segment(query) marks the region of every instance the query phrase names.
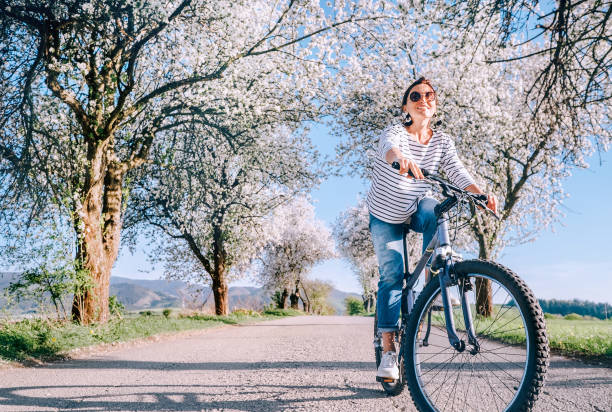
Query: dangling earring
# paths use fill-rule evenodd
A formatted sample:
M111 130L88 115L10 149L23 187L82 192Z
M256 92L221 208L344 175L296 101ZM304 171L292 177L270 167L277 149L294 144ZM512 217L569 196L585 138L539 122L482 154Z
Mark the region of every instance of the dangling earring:
M434 113L434 114L432 118L432 123L433 121L433 120L437 119L433 124L433 127L436 127L441 125L442 124L442 120L438 119L437 118L437 113Z
M409 113L406 113L405 116L403 123L403 125L407 127L411 125L413 123L411 117Z

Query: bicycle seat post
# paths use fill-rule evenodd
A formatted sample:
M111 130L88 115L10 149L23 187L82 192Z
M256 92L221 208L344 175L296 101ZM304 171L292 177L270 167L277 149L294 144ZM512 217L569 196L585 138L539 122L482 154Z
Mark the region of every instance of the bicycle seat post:
M410 217L403 225L403 234L402 238L403 244L404 273L402 284L402 290L401 307L402 317L407 323L408 316L414 307L415 299L414 291L410 285L409 287L409 278L411 275L409 268L409 258L407 240L410 230L409 226L410 222Z
M409 226L409 220L403 224L403 237L402 235L403 247L404 269L404 275L402 279L407 280L408 277L410 272L409 271L409 257L407 247L407 238L410 231Z

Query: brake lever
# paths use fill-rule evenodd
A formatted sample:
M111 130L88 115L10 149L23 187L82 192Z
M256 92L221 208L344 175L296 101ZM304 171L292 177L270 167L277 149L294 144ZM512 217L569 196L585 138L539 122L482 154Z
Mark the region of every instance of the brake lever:
M496 213L487 207L486 201L487 199L487 195L485 194L470 194L469 196L473 199L474 203L481 207L484 210L493 216L499 221L501 221L501 217Z

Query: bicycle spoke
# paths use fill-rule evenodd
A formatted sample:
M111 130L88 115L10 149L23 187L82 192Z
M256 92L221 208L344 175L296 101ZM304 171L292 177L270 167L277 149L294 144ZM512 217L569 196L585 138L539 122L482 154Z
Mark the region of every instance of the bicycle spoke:
M498 399L499 398L503 403L504 401L494 389L487 374L484 375L484 376L488 385L492 395L497 395ZM495 396L492 397L495 403L496 407L497 410L501 410L500 409L497 403Z
M436 345L431 343L427 343L429 344L425 347L433 347L442 348L453 349L449 344L445 346L441 345ZM435 336L439 336L441 335L437 335ZM445 337L444 335L443 337Z
M421 374L420 376L422 377L427 374L433 371L442 365L441 363L427 370L427 372ZM452 361L458 354L459 353L454 353L456 354L451 355L451 358L447 359L445 364L449 362L447 361ZM419 365L422 365L423 362L419 362L418 366ZM435 374L434 377L435 378L439 372Z
M499 344L499 346L491 347L492 348L488 351L491 351L499 349L514 348L516 347L516 345L508 344L504 344L500 342L494 342ZM490 341L486 342L491 345L494 343Z
M496 356L511 364L513 364L519 367L519 369L522 368L522 364L520 364L517 362L515 362L505 358L502 356L496 353L490 352L484 352L487 353L491 353L491 354Z
M444 350L433 354L428 358L420 362L421 364L427 362L428 360L433 358L439 355L445 353L443 352L447 352L447 350Z
M456 390L459 379L461 375L461 372L465 363L466 362L463 362L458 372L457 371L457 376L455 380L455 382L452 389L451 390L451 394L452 392L453 396L451 404L452 406L454 403L454 402L456 394ZM446 408L446 404L445 403L444 409ZM465 355L461 356L464 357Z
M468 384L466 386L465 384L466 390L463 397L464 401L464 406L463 410L465 411L469 410L467 403L469 389L470 389L472 385ZM470 377L473 378L474 376L474 372L473 363L470 359L470 365L471 373Z
M430 380L426 383L426 385L430 383L433 379L435 379L440 372L449 365L449 362L452 362L453 359L459 355L459 353L456 353L449 359L445 362L443 367L436 372L436 374L432 376ZM427 373L428 373L437 368L438 368L439 365L435 367L430 369L429 369ZM421 377L423 377L426 373L421 373Z
M518 328L511 329L504 331L489 334L488 336L492 336L501 333L505 333L518 330L523 330L525 329L521 326L522 327L516 327Z
M515 391L509 387L508 386L499 376L491 371L493 376L495 376L500 383L509 391L512 396L514 396ZM499 393L500 392L495 391L495 394L504 402L505 402Z
M495 318L484 330L479 333L484 334L500 319L500 318L505 312L502 313L502 310L499 310ZM503 305L502 306L503 308Z
M443 386L446 381L446 377L447 377L450 370L448 367L452 362L452 360L456 358L459 354L458 352L450 361L446 363L444 368L442 369L446 369L444 377L442 381L438 387L432 392L432 395L436 392ZM440 370L428 383L432 381L442 370ZM442 392L439 392L437 397L436 402L437 400Z
M480 356L481 356L486 359L489 363L495 366L501 371L503 372L511 378L511 379L516 381L520 383L520 379L517 378L513 376L505 370L499 366L498 367L497 362L495 362L485 356L481 354Z
M501 333L506 331L500 331L500 329L507 325L511 323L515 320L520 318L520 314L515 317L501 326L495 329L492 334L495 334L498 330L500 334Z

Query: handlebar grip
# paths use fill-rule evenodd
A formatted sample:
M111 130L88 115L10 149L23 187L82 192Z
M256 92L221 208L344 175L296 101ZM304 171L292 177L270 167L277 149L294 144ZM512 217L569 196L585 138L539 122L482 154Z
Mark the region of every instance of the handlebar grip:
M484 202L486 202L488 198L489 197L485 194L473 194L472 196L477 200Z
M396 161L391 164L392 168L397 169L395 170L400 170L400 166L399 162ZM425 177L429 176L431 173L426 169L421 169L421 171ZM408 174L410 177L414 177L414 176L411 170L408 170Z

